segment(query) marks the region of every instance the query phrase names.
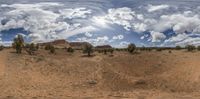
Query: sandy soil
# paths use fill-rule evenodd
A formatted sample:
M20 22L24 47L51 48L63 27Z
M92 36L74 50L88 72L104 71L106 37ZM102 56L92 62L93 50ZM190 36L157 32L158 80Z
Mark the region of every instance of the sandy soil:
M156 52L157 51L147 52L142 52L132 55L126 52L115 52L114 56L95 53L95 57L86 57L80 52L76 52L72 54L68 53L63 50L58 50L55 56L41 49L37 54L38 55L31 56L24 53L20 55L15 54L11 49L0 52L0 76L1 74L0 83L0 99L200 99L200 52L172 51L172 53L168 53L168 51Z

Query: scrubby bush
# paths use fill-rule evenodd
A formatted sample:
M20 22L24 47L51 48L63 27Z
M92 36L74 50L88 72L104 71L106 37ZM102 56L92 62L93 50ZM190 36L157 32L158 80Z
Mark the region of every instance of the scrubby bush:
M112 55L114 51L114 49L111 49L109 51Z
M160 51L158 52L162 51L162 48L156 48L156 51Z
M1 45L0 47L0 51L2 51L4 48L5 47Z
M71 47L69 47L68 49L67 47L67 52L73 53L74 51L75 50Z
M52 45L50 45L50 52L51 54L55 54L55 47Z
M12 46L14 46L12 47L16 49L16 53L20 54L22 51L24 44L24 40L22 35L18 35L16 36L18 37L14 38Z
M176 46L175 49L178 50L182 49L181 46Z
M200 46L199 47L198 45L197 50L200 51Z
M45 47L45 50L50 50L51 49L51 45L49 44L48 43Z
M188 51L192 51L196 49L197 48L193 45L187 45L186 48Z
M133 53L136 49L136 45L134 44L129 44L127 50L129 51L127 52Z
M93 51L93 46L90 44L85 44L83 48L83 53L87 53L88 56L91 56L91 54Z
M104 49L103 51L106 56L107 53L107 49Z
M36 47L34 43L30 43L32 44L26 44L25 46L26 52L30 55L34 55L36 50Z

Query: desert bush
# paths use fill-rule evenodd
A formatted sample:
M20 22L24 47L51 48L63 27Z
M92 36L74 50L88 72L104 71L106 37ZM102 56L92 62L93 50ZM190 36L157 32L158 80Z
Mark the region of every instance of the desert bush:
M133 53L136 49L136 45L134 44L129 44L127 49L129 53Z
M158 52L162 51L162 48L156 48L156 51L160 51Z
M186 48L188 51L192 51L196 49L197 48L193 45L187 45Z
M50 45L50 52L51 54L55 54L55 47L52 45Z
M69 47L68 49L67 47L67 52L73 53L74 51L75 50L71 47Z
M39 44L36 44L35 48L37 49L35 50L39 50L39 46L40 48Z
M181 46L176 46L175 49L178 50L182 49Z
M197 50L200 51L200 46L199 47L198 45Z
M51 49L51 45L49 44L48 43L45 47L45 50L50 50Z
M114 51L114 49L111 49L109 51L112 55Z
M4 47L2 44L0 47L0 51L1 51L5 48Z
M87 53L88 56L91 56L91 54L93 51L93 46L90 44L85 44L83 48L83 53Z
M18 37L14 38L12 46L13 46L14 49L15 47L16 53L20 54L22 51L24 44L24 40L22 35L18 35L16 36Z
M36 50L36 47L34 43L30 43L32 44L26 44L25 46L26 52L30 55L34 55Z
M107 49L104 49L103 51L106 56L107 53Z

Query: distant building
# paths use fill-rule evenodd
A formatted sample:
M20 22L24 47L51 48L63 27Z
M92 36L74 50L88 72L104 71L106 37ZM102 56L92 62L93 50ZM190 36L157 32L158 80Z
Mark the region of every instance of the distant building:
M85 44L89 44L92 45L90 43L86 42L71 42L69 43L70 47L73 47L71 48L79 50L83 49Z

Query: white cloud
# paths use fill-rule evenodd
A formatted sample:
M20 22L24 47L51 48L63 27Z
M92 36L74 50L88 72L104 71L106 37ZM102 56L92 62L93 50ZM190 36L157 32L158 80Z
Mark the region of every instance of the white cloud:
M200 32L199 30L200 26L200 19L198 15L188 16L183 15L185 14L174 14L172 15L163 15L161 16L159 21L154 26L154 30L161 32L168 29L172 28L176 33L184 33L185 31L190 32Z
M76 41L86 42L90 42L92 44L96 46L97 45L101 45L108 44L109 40L109 37L107 36L101 36L103 37L89 38L84 37L78 38L77 37Z
M92 37L94 35L92 33L88 32L86 32L85 35L87 37Z
M159 11L165 9L167 9L171 6L167 5L148 5L147 10L149 11L147 12L152 12Z
M124 39L124 36L122 35L116 35L115 37L114 35L112 39L115 40L120 40Z
M150 32L152 38L152 42L159 42L167 37L162 33L153 31Z
M46 41L56 39L66 38L77 34L85 32L89 32L93 30L97 29L91 26L84 25L81 23L74 23L76 22L71 23L62 18L66 18L73 19L80 18L86 18L88 14L91 14L91 11L84 8L66 9L60 10L60 13L57 13L49 8L54 7L62 7L59 9L62 9L63 4L57 3L37 3L35 4L19 4L5 5L1 5L1 7L8 7L13 8L9 11L4 13L4 19L9 21L4 25L0 24L0 31L4 30L8 30L14 28L24 28L25 30L30 32L29 37L35 42L42 41Z
M130 43L131 42L123 41L121 42L120 43L118 47L122 47L123 48L128 47L128 46Z
M87 18L88 15L92 13L91 10L87 10L86 8L77 8L73 9L63 9L59 11L64 18L72 19L75 18Z

